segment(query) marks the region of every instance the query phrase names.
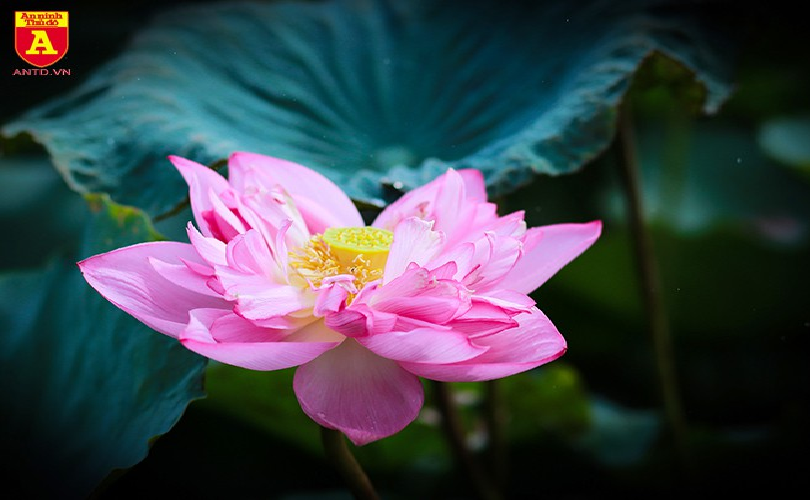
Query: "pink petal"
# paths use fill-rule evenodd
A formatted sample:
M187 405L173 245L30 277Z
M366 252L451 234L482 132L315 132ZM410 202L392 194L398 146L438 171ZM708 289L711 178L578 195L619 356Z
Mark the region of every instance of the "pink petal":
M325 324L330 328L348 337L356 337L368 334L367 315L360 310L348 308L330 315L325 316Z
M247 228L242 219L235 214L232 206L226 204L217 192L210 188L208 192L209 204L212 209L201 212L201 216L208 226L213 236L225 242L229 241L237 235L245 232ZM226 191L221 194L229 193Z
M339 276L331 277L324 280L324 284L316 291L316 300L313 311L315 315L321 317L331 312L336 312L340 310L348 296L349 289L357 290L350 281L343 283L339 280L333 278L346 278L345 274Z
M278 270L275 263L271 249L260 233L256 230L250 230L245 233L239 235L228 243L226 255L228 266L241 271L261 275L271 279L276 278Z
M251 230L246 233L239 235L228 243L226 266L215 266L217 280L223 289L225 298L236 301L235 312L261 326L271 327L277 323L279 317L310 308L314 305L315 295L280 280L273 267L274 263L269 248L257 230Z
M369 307L377 311L382 311L437 324L441 324L461 314L471 306L469 294L464 286L453 280L438 280L435 275L426 269L412 265L400 276L390 282L376 289L373 294L369 293L365 299Z
M461 281L468 275L480 267L479 256L476 256L476 245L470 242L458 244L450 248L445 248L435 258L430 261L429 266L433 269L439 269L451 263L455 268L454 275L447 277Z
M169 281L188 290L204 295L208 295L213 297L222 298L221 294L217 293L210 288L207 283L210 275L203 275L193 270L184 261L180 264L172 264L150 257L149 262L158 274Z
M567 348L566 342L555 327L541 311L535 309L530 313L524 313L514 318L520 323L518 327L504 330L496 334L474 338L475 344L490 348L487 352L468 361L448 364L435 364L402 362L401 366L412 373L430 379L442 381L480 381L500 378L531 369L556 359L563 355Z
M189 325L181 336L181 340L193 340L210 343L214 341L220 343L245 343L278 342L283 340L292 332L280 329L272 329L259 327L229 310L221 309L208 309L202 308L189 311L190 318Z
M579 224L565 224L553 225L531 228L527 231L524 243L524 253L509 273L495 286L528 294L536 289L595 242L601 232L602 225L600 221L594 221L589 223Z
M213 237L207 237L202 234L193 226L191 222L187 223L187 233L190 241L201 258L207 263L211 265L227 265L226 255L227 244Z
M455 217L454 213L463 208L467 210L476 210L476 205L486 201L486 193L482 174L476 170L466 169L457 172L451 169L425 185L413 189L385 208L373 222L371 226L392 230L402 221L410 217L415 217L426 220L435 220L437 212L444 214L445 223L449 223L451 219ZM438 229L446 230L448 228L437 226ZM437 208L437 204L443 204L442 208ZM443 187L450 181L451 186ZM442 201L442 197L450 199Z
M236 305L233 310L241 316L261 326L268 326L275 323L277 318L313 307L314 301L312 297L305 296L299 288L292 286L275 284L259 277L252 277L248 280L243 278L240 283L227 289L227 296L232 295L236 297Z
M522 243L515 238L500 236L494 233L486 233L483 237L474 242L474 252L472 258L464 263L466 267L473 266L470 272L463 277L462 282L472 290L486 290L491 285L500 281L515 265L522 253Z
M489 290L485 293L475 295L475 299L489 303L511 313L528 312L536 305L535 301L529 296L523 293L504 289Z
M198 309L191 311L190 316L196 317L200 321L208 328L211 338L220 343L239 342L274 342L278 341L311 342L340 342L344 337L327 328L314 317L291 318L285 323L281 323L271 328L260 327L228 310L214 309ZM205 340L205 336L197 340Z
M290 337L279 341L278 331L266 330L266 340L262 341L263 332L246 321L242 323L228 313L219 316L213 311L194 311L188 326L180 336L181 343L190 350L207 357L224 363L254 370L269 371L297 366L310 361L325 352L338 346L341 341L307 342L289 341ZM305 331L309 328L322 328L318 325L308 326L301 329ZM228 339L223 342L217 339Z
M558 357L564 353L567 347L565 340L551 321L538 308L533 308L532 312L522 313L513 318L520 324L516 328L504 331L497 334L474 339L476 344L490 347L489 351L478 360L494 363L532 363L540 361L544 363Z
M485 182L482 172L474 169L462 169L457 171L463 180L468 199L476 202L483 203L487 202L487 194Z
M417 417L424 400L422 385L418 378L402 369L395 362L378 356L361 346L351 339L347 339L338 347L299 367L295 374L293 386L299 402L304 412L320 425L342 431L355 445L362 445L397 433Z
M362 218L353 203L344 192L331 181L315 171L298 164L280 159L252 153L236 152L229 157L229 175L233 186L240 192L244 192L247 187L244 183L248 170L254 170L266 189L270 190L278 184L292 196L298 209L309 227L312 233L320 233L328 227L355 227L364 225Z
M502 308L481 300L473 296L472 306L468 311L461 316L456 318L447 324L455 330L464 333L472 338L488 335L518 326L518 322L514 320L510 312Z
M432 230L433 223L415 218L408 218L394 228L394 238L391 246L383 275L383 283L387 283L404 273L407 267L413 263L423 266L437 255L442 249L444 242L444 234Z
M396 314L373 310L364 304L360 304L355 300L350 307L326 316L325 321L326 325L344 335L351 337L358 337L362 336L388 332L392 331L399 323L400 319Z
M208 192L212 190L217 194L230 189L228 181L215 171L201 164L176 156L167 157L184 178L189 187L192 211L202 233L206 236L212 236L212 230L204 219L203 214L213 209Z
M301 247L310 237L310 233L301 215L289 194L278 189L271 191L264 190L256 191L252 190L241 198L244 203L240 210L244 212L244 216L251 226L260 230L267 241L271 242L280 240L293 247ZM250 177L257 177L252 171Z
M487 232L491 232L501 236L506 236L516 238L522 238L525 234L527 229L526 224L524 219L525 215L524 211L517 211L502 217L496 217L486 220L476 221L476 223L482 225Z
M297 330L285 339L289 342L342 342L345 338L344 336L327 327L323 321L318 319Z
M435 221L435 229L450 234L465 229L471 206L465 203L467 195L462 177L454 170L450 169L445 174L439 186L434 202L433 216Z
M398 361L404 361L420 363L451 363L468 360L484 353L488 348L471 344L466 334L447 330L442 330L427 328L419 328L405 332L392 332L358 338L357 341L377 355Z
M440 176L429 183L414 189L406 193L394 202L388 205L373 221L372 226L387 229L393 231L403 220L413 217L420 219L432 220L433 204L440 185L443 181L444 176Z
M203 263L192 245L175 242L151 242L126 247L88 258L78 263L80 269L88 283L109 301L155 330L176 338L185 328L189 320L188 314L190 310L198 308L230 309L232 305L223 299L192 291L197 285L186 287L180 286L164 278L150 263L150 259L157 259L169 265L181 265L183 260Z

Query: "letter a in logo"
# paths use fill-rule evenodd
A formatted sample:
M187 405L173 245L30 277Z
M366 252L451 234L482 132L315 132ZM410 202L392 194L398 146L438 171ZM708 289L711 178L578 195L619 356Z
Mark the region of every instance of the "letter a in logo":
M25 51L25 55L40 54L45 54L49 55L58 54L58 51L55 50L47 35L47 31L43 30L33 30L30 32L34 35L34 39L29 49Z
M62 11L17 11L15 15L15 48L18 55L25 61L33 66L42 67L50 66L58 61L68 52L68 12Z

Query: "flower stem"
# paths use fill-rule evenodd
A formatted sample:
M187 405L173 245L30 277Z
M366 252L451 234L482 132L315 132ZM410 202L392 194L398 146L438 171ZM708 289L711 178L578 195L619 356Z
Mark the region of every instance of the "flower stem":
M433 381L433 386L436 404L441 416L441 424L444 432L449 441L451 450L457 461L464 471L474 488L479 500L501 500L501 496L466 445L464 433L453 398L451 389L447 383Z
M493 472L494 481L500 491L504 491L508 483L508 456L503 435L504 425L506 419L500 382L496 380L484 382L485 394L485 413L489 442L489 467Z
M336 430L321 426L321 437L326 455L338 472L355 498L359 500L379 500L379 496L376 492L370 480L358 462L349 449L345 438L342 433Z
M648 228L645 224L640 189L640 175L634 140L632 125L628 104L624 103L620 108L617 133L619 165L628 203L630 227L648 326L651 334L657 367L664 412L682 467L686 467L688 463L688 455L686 443L686 428L682 410L675 367L671 335L667 313L663 303L658 265L651 238Z

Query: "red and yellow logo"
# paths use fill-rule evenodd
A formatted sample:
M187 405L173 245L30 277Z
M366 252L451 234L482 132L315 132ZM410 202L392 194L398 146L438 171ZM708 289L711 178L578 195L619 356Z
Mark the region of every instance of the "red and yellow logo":
M18 55L29 64L42 68L53 64L60 60L68 51L68 11L16 11L15 16L15 48Z

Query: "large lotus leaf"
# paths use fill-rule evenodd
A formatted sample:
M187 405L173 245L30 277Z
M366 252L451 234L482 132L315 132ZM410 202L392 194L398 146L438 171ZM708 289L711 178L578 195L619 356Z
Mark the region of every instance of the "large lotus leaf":
M168 431L181 416L189 401L202 396L202 378L205 361L168 338L154 332L107 302L85 282L73 260L53 260L45 270L0 275L0 365L4 369L0 382L0 447L3 451L3 489L15 498L85 498L111 471L132 466L146 456L150 440ZM103 197L90 198L93 211L84 238L81 257L152 238L156 235L141 212L108 203Z
M0 224L6 236L0 249L0 269L11 269L25 267L38 267L44 265L55 248L75 246L79 238L80 230L86 218L86 205L79 195L68 189L46 156L42 154L0 158Z
M390 187L408 189L426 182L449 167L482 169L493 194L504 194L539 173L554 174L573 172L604 150L614 132L616 109L637 68L651 53L662 52L689 68L706 91L704 110L713 113L728 94L724 69L728 56L705 36L698 18L683 8L672 10L661 1L520 2L421 0L334 0L317 2L226 3L161 12L118 58L101 67L74 91L30 111L4 127L5 136L28 132L48 149L68 183L78 191L107 192L119 203L138 206L156 215L182 202L187 188L165 157L175 153L211 165L239 149L283 157L321 170L357 200L380 205L389 199Z

